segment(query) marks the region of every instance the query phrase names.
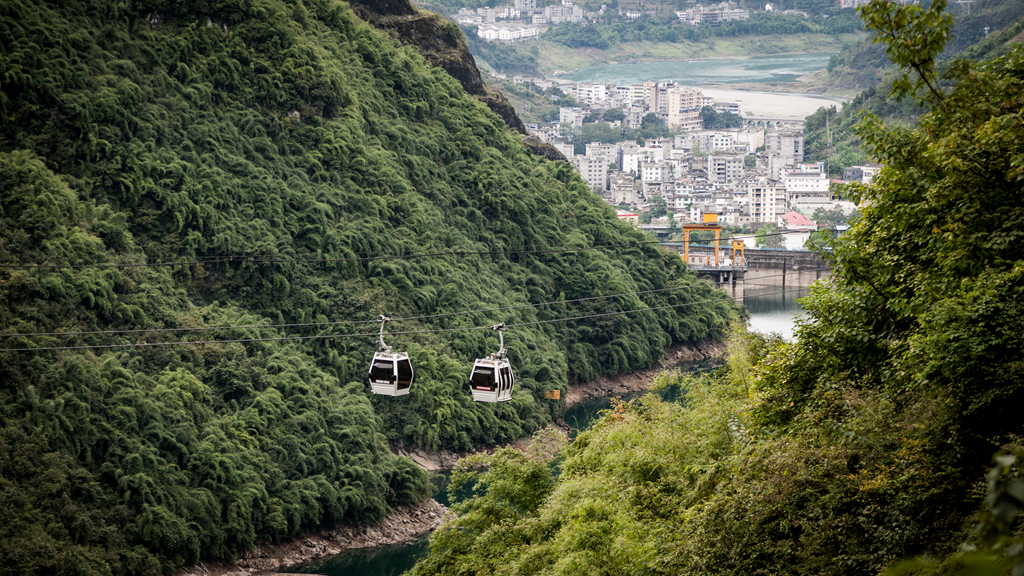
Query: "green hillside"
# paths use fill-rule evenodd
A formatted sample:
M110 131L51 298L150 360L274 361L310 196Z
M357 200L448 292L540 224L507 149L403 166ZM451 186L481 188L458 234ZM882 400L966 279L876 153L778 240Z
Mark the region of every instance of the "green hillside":
M426 497L426 475L408 459L392 456L393 446L463 449L516 438L542 428L560 408L543 394L576 381L652 365L667 344L723 338L735 307L612 213L566 164L533 156L508 127L445 72L358 20L344 2L266 0L197 2L73 0L53 4L14 0L0 4L0 513L0 574L156 574L207 557L231 558L241 549L340 521L378 519L396 505ZM417 372L412 394L403 398L373 397L365 378L381 313L392 316L390 344L411 354ZM506 344L518 378L513 401L498 406L473 403L466 383L472 360L497 349L496 335L482 327L507 321Z

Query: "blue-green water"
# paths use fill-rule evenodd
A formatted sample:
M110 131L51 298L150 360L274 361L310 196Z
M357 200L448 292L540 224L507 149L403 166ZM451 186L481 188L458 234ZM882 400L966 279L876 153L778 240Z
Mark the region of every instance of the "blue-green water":
M621 85L638 85L647 81L662 82L673 81L683 85L695 86L707 83L746 83L795 82L802 76L826 67L831 53L787 55L714 60L642 62L597 66L577 70L567 77L577 82L597 82Z
M751 330L762 333L778 332L785 339L790 340L794 338L795 321L806 315L798 300L809 293L809 289L803 288L788 288L783 292L783 287L766 287L758 290L749 289L744 292L743 303L750 315L749 325Z
M426 555L428 548L428 539L424 537L413 542L350 550L331 557L289 568L287 571L310 574L320 574L328 576L397 576L412 568L419 559Z

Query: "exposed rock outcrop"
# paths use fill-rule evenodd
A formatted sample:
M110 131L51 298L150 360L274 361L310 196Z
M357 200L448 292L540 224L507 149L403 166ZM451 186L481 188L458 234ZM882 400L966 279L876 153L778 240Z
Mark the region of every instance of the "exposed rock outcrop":
M353 0L349 3L358 16L380 30L387 32L404 44L414 46L433 65L443 69L463 86L464 90L484 103L511 128L522 134L526 134L525 126L517 115L514 108L501 93L486 86L458 26L436 14L417 10L408 0Z
M576 385L570 385L566 400L568 406L587 398L604 396L648 389L652 385L654 377L661 372L676 366L683 362L691 362L723 357L727 344L723 341L718 341L689 345L679 345L671 347L666 351L666 357L650 368L629 373L610 376L604 376Z
M528 148L536 155L541 156L553 161L557 160L568 161L568 159L557 149L549 143L545 143L535 136L529 136L523 139L523 144Z

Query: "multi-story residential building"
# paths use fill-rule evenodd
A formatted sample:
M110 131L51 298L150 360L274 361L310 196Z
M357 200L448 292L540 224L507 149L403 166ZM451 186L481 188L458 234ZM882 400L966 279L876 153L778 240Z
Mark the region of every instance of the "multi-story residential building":
M548 6L544 8L544 16L548 24L556 25L568 22L581 22L584 17L584 10L579 6Z
M708 180L714 183L726 183L733 182L740 179L743 175L744 163L744 155L725 155L713 154L708 156L707 161L708 165L707 170L708 176Z
M570 92L580 103L592 106L602 107L606 104L609 95L607 85L594 83L584 83L582 84L576 84L571 87Z
M673 88L664 94L665 103L666 123L671 128L678 128L686 131L699 130L702 126L700 115L702 100L702 93L700 89L684 88Z
M765 142L766 150L769 154L776 153L781 155L786 158L788 164L793 165L803 161L804 153L804 135L802 131L786 130L769 132L765 137Z
M478 29L478 36L482 39L491 41L495 40L509 42L536 38L538 34L538 28L535 26L530 26L514 23L506 23L502 24L481 24Z
M619 85L614 88L615 93L625 102L631 103L647 103L649 88L644 85Z
M646 183L651 182L661 182L665 180L668 174L667 166L662 162L643 162L641 165L641 180Z
M877 170L881 168L881 166L877 164L866 164L866 165L846 167L843 171L843 179L851 181L860 181L866 184L870 184Z
M482 23L495 23L497 16L497 10L493 7L482 7L477 9L477 13L481 18Z
M666 152L671 158L671 149L644 147L630 147L623 143L621 158L621 167L623 171L641 175L641 168L643 163L663 162L666 158Z
M726 102L713 102L711 106L717 113L729 113L737 115L741 115L741 101Z
M577 127L581 127L584 119L588 112L578 107L560 107L559 114L559 123L563 125L568 124Z
M571 161L575 156L574 148L573 144L564 142L554 142L551 144L569 160Z
M713 27L718 27L723 21L736 20L740 20L749 18L749 11L730 6L726 1L716 6L705 7L699 4L693 8L682 11L677 11L676 14L681 22L690 24L694 26L699 26L704 23L708 23Z
M765 131L761 128L752 128L748 129L739 129L734 132L735 136L735 143L744 144L747 148L748 153L754 153L759 148L766 145L765 140Z
M631 175L620 172L614 172L610 179L610 184L608 193L606 197L609 204L616 205L623 203L630 205L638 203L639 197L634 185L634 179Z
M648 99L648 106L649 112L656 114L661 119L667 121L668 111L668 93L674 89L678 88L678 84L671 82L664 82L656 83L649 81L643 85L645 89Z
M647 114L647 110L646 106L636 105L631 105L625 109L625 121L630 128L641 128L643 117Z
M594 192L603 193L607 188L608 160L602 156L597 157L575 156L573 161L579 173L584 180Z
M830 190L830 181L821 170L803 168L802 170L789 170L784 178L784 184L786 189L788 202L791 207L805 214L812 214L818 208L831 209L832 197Z
M779 217L786 212L786 188L781 182L764 177L744 182L747 194L747 208L751 222L762 222L779 223Z

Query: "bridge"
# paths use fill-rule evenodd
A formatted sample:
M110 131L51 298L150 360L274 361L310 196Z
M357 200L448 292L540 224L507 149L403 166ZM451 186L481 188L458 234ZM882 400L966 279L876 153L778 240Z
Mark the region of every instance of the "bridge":
M766 128L776 128L784 126L803 127L804 123L804 118L782 117L766 117L746 116L742 118L747 125L762 126Z

